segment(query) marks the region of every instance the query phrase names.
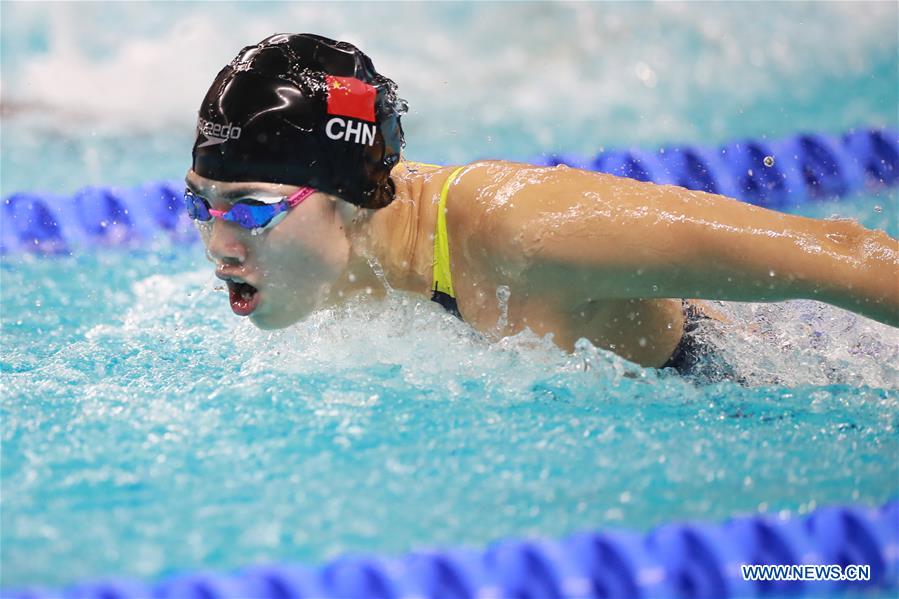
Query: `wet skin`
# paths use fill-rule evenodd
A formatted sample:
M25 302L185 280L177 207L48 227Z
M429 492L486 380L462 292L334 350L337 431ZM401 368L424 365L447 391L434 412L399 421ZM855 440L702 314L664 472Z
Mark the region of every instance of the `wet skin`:
M823 301L899 327L899 242L880 231L868 230L849 220L816 220L767 210L716 195L561 167L548 168L496 161L470 164L451 186L446 206L452 276L460 310L467 323L488 334L509 335L528 327L540 335L551 333L557 345L569 351L580 336L644 366L659 366L669 358L683 334L682 298L765 301L805 298ZM429 298L432 285L433 235L440 189L453 168L401 162L390 175L398 187L395 201L378 211L358 209L327 194L314 194L271 230L257 236L233 224L218 220L201 226L204 242L220 276L239 276L259 288L260 302L249 318L262 329L289 326L316 309L368 288L379 294L383 289L369 262L374 257L392 287ZM241 190L286 195L297 188L260 183L229 183L207 180L191 172L186 181L220 210L231 204L224 194ZM496 289L509 291L506 326L496 329L502 315Z

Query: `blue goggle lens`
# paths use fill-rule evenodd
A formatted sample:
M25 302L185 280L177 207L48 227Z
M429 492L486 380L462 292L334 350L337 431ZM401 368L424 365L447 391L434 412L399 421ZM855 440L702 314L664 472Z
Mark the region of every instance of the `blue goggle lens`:
M186 189L184 196L185 206L189 217L194 220L204 221L208 221L212 219L212 216L209 212L209 206L204 199L200 198L190 191Z
M230 210L225 214L224 218L229 221L234 222L245 228L250 229L262 228L269 224L275 216L280 210L280 204L270 204L252 203L244 201L233 204Z

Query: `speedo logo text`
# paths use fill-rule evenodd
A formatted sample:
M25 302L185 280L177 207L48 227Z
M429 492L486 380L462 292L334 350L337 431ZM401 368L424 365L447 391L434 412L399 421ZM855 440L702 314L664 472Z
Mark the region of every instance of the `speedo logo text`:
M220 144L225 142L229 139L238 139L241 134L241 127L227 123L223 125L218 123L210 122L199 116L197 126L198 131L208 139L197 147L203 147Z

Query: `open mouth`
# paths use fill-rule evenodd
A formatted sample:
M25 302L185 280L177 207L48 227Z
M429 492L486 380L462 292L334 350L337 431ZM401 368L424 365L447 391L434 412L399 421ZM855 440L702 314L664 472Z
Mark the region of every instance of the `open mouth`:
M234 313L240 316L248 316L257 308L259 301L258 289L247 283L234 281L230 279L226 281L229 293L229 299L231 308Z

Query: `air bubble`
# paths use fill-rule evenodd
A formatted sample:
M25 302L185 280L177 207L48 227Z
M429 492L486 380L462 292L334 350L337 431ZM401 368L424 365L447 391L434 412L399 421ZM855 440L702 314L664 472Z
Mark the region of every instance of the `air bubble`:
M763 162L766 167L773 167L775 163L774 157L769 155L764 157Z

